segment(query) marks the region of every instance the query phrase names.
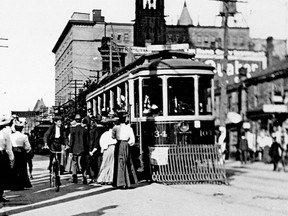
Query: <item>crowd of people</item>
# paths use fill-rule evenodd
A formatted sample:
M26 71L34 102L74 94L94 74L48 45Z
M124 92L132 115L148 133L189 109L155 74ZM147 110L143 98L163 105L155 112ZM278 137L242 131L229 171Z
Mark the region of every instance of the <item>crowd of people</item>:
M73 183L78 183L80 173L83 184L89 184L93 183L104 184L109 184L117 188L128 188L137 183L137 176L132 161L130 151L130 146L134 145L135 139L133 131L127 121L127 112L120 112L116 114L111 113L106 116L92 116L92 110L88 110L88 115L82 118L79 114L76 114L74 119L70 123L67 128L63 123L63 118L56 116L54 122L44 135L44 148L50 149L51 154L48 169L51 169L51 163L57 151L62 153L58 155L62 172L68 172L72 174L71 179Z
M132 162L130 151L130 146L134 145L135 141L134 133L127 120L127 112L121 112L111 115L93 117L91 110L88 110L88 115L83 118L78 114L67 124L60 115L53 118L53 123L46 132L43 138L44 142L44 148L49 149L50 157L48 168L50 171L54 157L57 157L60 162L61 174L66 172L71 174L71 179L72 183L78 183L78 177L81 173L83 184L89 184L93 183L102 184L109 184L116 188L130 188L133 184L137 184L137 178L135 169ZM0 121L0 202L5 202L9 201L4 196L4 190L22 190L33 187L30 181L33 177L32 175L33 165L32 161L33 157L33 150L30 143L28 134L23 133L24 122L21 122L17 116L5 117L3 116ZM61 175L60 175L57 180L61 186Z
M258 136L257 136L248 130L242 132L241 137L238 148L239 156L241 164L246 164L248 160L251 162L253 162L257 159L266 163L273 163L273 171L280 171L279 163L282 164L282 168L285 172L285 161L287 156L288 134L288 128L283 131L280 126L273 128L273 132L269 133L268 130L262 129L261 130Z
M241 164L245 165L248 162L252 163L257 160L269 164L273 164L273 171L279 171L281 170L286 171L285 165L286 167L288 160L288 127L274 126L271 131L263 128L257 133L252 132L251 128L242 128L240 134L239 142L235 146L237 151L231 150L236 153L235 158L240 160ZM216 130L216 141L219 148L220 162L224 163L229 153L227 144L226 127L219 127L219 130ZM282 167L279 166L281 163Z
M0 180L0 202L5 202L9 201L4 197L4 190L23 190L26 188L31 188L32 186L30 179L32 176L32 162L33 152L30 144L28 135L22 132L24 127L24 122L21 122L17 116L5 117L3 116L0 121ZM27 164L29 165L29 170L30 176L28 175Z

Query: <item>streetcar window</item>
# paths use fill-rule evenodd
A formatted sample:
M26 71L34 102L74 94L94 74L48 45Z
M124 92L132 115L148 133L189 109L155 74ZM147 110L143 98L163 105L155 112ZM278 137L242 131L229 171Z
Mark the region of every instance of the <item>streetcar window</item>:
M163 115L163 111L162 84L162 79L154 77L151 78L143 80L142 87L143 108L143 116L156 116Z
M199 114L202 115L212 114L212 105L211 88L212 88L211 84L212 78L210 77L204 76L206 77L199 77Z
M190 77L178 77L176 78L168 78L168 115L191 115L195 114L195 109L194 102L195 104L194 95L194 79Z
M135 117L139 117L139 82L140 81L136 80L134 82L134 102L135 104L134 109Z

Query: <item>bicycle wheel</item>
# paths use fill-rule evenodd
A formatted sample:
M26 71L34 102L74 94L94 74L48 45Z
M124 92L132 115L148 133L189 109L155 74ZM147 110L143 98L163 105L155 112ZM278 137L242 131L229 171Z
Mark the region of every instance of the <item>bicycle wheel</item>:
M50 169L50 187L54 187L55 183L55 170L54 165L53 163Z
M59 192L60 188L60 178L59 171L60 173L59 167L59 163L56 161L55 160L54 167L54 177L55 175L54 181L54 185L56 189L56 192Z

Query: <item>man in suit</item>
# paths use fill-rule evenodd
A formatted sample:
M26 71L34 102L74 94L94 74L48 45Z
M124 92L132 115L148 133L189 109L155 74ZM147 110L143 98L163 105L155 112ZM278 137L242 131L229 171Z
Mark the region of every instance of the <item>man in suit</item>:
M105 130L104 126L100 124L100 120L101 120L100 116L97 118L93 118L91 122L91 129L89 132L90 137L89 148L89 156L90 154L89 161L90 161L89 166L90 175L91 181L88 183L92 183L96 181L100 168L102 160L102 156L101 149L99 142L101 136L104 132Z
M64 127L63 128L62 121L62 117L60 116L56 116L53 118L53 122L54 122L49 128L44 135L43 139L44 141L44 149L49 149L52 151L50 155L50 161L48 169L50 170L51 169L52 161L54 157L55 153L52 152L62 152L63 148L64 150L67 144L67 138ZM59 161L61 161L62 153L60 154L56 154L58 158ZM61 165L61 170L64 170L63 164L59 164Z
M87 184L87 179L86 175L87 169L87 164L86 159L88 154L89 144L89 133L86 127L81 124L81 118L79 114L78 113L75 117L76 124L75 126L71 128L70 135L70 154L72 154L72 175L73 181L72 179L73 184L78 182L77 175L77 171L80 170L83 177L83 184Z

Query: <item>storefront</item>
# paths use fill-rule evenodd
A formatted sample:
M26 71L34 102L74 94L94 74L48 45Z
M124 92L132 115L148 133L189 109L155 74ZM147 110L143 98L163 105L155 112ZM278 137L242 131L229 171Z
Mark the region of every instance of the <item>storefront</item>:
M260 129L264 129L268 131L271 134L276 126L281 126L281 128L285 128L287 123L286 122L288 118L288 105L286 104L264 104L261 109L255 110L247 111L247 118L251 120L254 124L256 128L256 132L260 130Z

